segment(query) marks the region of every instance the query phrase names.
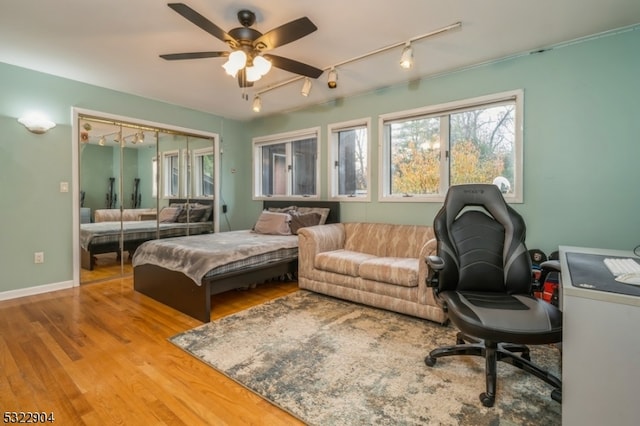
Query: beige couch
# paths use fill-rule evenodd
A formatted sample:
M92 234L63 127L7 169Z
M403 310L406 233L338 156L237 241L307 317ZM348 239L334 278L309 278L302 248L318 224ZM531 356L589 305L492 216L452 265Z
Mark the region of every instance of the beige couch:
M427 267L425 257L436 252L436 243L432 228L428 226L363 223L339 223L299 229L299 287L316 292L368 305L443 323L447 320L445 314L435 300L432 289L426 286Z
M121 216L120 209L99 209L94 212L94 222L105 222L120 221L122 216L122 221L156 220L156 208L141 208L139 209L123 209Z

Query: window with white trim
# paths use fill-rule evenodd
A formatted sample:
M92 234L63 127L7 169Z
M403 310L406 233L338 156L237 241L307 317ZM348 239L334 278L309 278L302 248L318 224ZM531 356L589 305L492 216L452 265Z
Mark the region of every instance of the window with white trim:
M370 197L369 149L370 119L352 121L333 124L328 127L330 141L329 150L329 174L330 194L332 198L344 198L345 201L350 200L369 201Z
M477 98L381 116L380 121L382 138L381 149L382 166L381 199L388 201L442 201L450 185L469 183L493 183L500 187L506 200L512 202L522 202L522 140L523 92L519 90Z
M166 198L175 197L179 196L180 169L179 154L179 150L173 151L166 151L162 153L162 178L163 196Z
M319 197L318 172L319 150L319 129L315 128L301 131L258 138L253 139L254 181L254 198L258 199L269 197Z
M193 150L192 154L193 156L192 166L193 171L192 176L193 180L192 189L193 187L192 195L195 197L212 197L214 194L214 155L213 148L206 148L202 149Z

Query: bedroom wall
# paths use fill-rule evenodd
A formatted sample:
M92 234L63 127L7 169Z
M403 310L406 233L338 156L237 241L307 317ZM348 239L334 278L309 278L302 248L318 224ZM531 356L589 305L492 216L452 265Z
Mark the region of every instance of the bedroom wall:
M327 124L368 117L372 119L372 202L341 203L342 220L420 224L430 224L441 203L412 203L378 202L378 115L516 89L524 89L524 203L514 205L528 223L527 242L530 248L540 248L549 253L560 245L590 246L631 249L640 243L640 166L640 54L640 26L615 34L609 34L554 48L543 53L515 57L468 69L389 88L286 114L265 117L251 122L251 136L255 137L317 126L321 126L321 181L323 198L327 196ZM243 225L248 226L260 210L260 203L249 201L245 210L249 213ZM242 184L251 192L251 179L249 174ZM250 157L250 142L246 142L246 156ZM244 166L251 171L251 163Z
M239 123L214 115L131 95L0 63L0 172L0 299L68 287L73 277L72 240L72 194L80 189L72 186L72 145L71 108L76 107L193 129L217 133L223 138L225 157L243 156L239 142L247 140L245 130ZM43 136L32 134L17 122L17 117L32 109L46 113L58 125ZM229 216L235 211L233 200L239 193L231 181L229 187L223 189L223 198L230 200ZM36 251L44 251L45 264L34 264L33 259ZM59 188L60 182L70 182L69 193L60 193ZM223 179L235 162L222 163Z

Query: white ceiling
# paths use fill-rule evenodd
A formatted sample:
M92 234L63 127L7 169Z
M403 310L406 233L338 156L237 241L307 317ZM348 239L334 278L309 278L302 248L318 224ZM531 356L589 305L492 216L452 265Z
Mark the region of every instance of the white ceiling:
M184 0L186 4L226 31L239 26L236 11L247 8L257 13L255 29L263 33L305 15L319 27L313 34L269 52L324 69L375 50L460 22L462 28L414 43L415 66L407 72L398 66L401 47L338 68L338 89L327 89L325 72L314 84L309 97L300 96L301 80L262 94L262 115L303 107L509 56L537 50L556 44L640 23L640 0L376 0L245 0ZM216 58L168 62L159 58L159 54L184 52L228 50L226 44L197 27L159 0L58 0L54 2L38 0L1 0L0 5L0 61L43 72L235 119L251 119L257 115L251 109L251 100L256 92L297 76L275 68L247 92L249 100L244 100L235 79L227 76L221 66L226 59Z

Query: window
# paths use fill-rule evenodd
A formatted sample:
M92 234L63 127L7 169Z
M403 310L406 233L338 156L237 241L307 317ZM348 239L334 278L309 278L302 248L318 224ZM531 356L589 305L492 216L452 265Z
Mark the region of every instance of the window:
M194 150L193 155L193 196L198 197L210 197L214 195L214 159L213 148Z
M303 131L253 139L254 151L254 198L275 197L315 197L319 195L318 184L318 129L312 129Z
M369 137L370 119L335 124L329 126L330 143L329 174L331 193L331 198L345 198L345 200L355 200L366 201L370 200L369 187L370 178L369 173Z
M522 202L522 91L514 91L469 100L382 116L380 120L383 139L381 156L383 160L382 171L381 199L387 200L424 201L442 201L450 185L469 183L492 183L499 186L508 202Z
M179 160L179 151L167 151L162 153L163 169L163 196L166 198L179 196L179 177L180 173Z

